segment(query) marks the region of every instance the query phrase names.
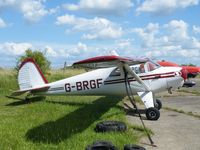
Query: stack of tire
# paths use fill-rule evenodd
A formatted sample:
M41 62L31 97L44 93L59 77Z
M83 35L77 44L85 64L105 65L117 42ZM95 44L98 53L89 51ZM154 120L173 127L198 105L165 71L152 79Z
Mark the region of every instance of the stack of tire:
M120 150L110 142L108 141L98 141L94 142L91 146L90 144L86 149L87 150ZM124 150L146 150L146 149L140 146L136 145L125 145L124 148Z
M126 131L127 127L125 123L124 122L116 121L105 121L98 123L96 126L95 131L98 132L103 132L118 131L122 132ZM92 144L87 146L86 150L117 150L119 149L110 142L108 141L97 141ZM124 150L144 150L146 149L142 147L137 145L125 145L124 148Z

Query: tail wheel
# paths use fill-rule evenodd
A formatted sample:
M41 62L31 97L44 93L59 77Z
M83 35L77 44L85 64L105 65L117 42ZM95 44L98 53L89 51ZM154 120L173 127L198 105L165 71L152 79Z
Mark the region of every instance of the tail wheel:
M146 116L148 120L158 120L160 116L160 113L158 109L153 107L149 108L146 110Z
M162 103L161 100L157 99L156 100L154 106L155 104L155 109L156 107L159 111L162 107Z

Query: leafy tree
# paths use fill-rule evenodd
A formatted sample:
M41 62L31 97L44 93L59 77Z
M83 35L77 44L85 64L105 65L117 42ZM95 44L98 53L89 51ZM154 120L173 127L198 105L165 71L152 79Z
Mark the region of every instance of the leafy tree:
M46 55L44 51L44 53L38 50L32 51L34 50L29 49L27 50L26 50L24 55L20 56L17 60L17 64L16 69L18 70L21 63L23 61L27 58L31 58L30 57L34 59L44 74L47 74L50 69L50 64L51 64L50 62L45 55Z
M191 63L187 64L181 64L181 66L197 66Z

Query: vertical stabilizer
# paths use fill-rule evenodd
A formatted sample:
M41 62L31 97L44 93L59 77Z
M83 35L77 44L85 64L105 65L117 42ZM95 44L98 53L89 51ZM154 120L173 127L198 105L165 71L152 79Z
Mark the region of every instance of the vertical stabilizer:
M20 90L24 90L37 87L48 83L48 82L41 71L39 67L36 63L33 58L29 58L25 59L22 63L19 68L18 78L18 82L20 89Z

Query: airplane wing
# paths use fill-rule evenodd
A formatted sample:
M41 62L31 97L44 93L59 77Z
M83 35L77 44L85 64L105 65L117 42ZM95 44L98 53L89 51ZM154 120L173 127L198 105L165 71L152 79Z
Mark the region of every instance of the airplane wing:
M91 58L76 62L72 65L74 66L90 68L103 68L116 66L120 66L124 68L129 74L135 78L137 82L141 84L147 90L145 91L150 91L149 88L135 72L131 69L129 65L139 64L140 63L144 63L148 61L150 59L146 58L134 58L122 57L114 55L110 56L103 56L95 57Z
M100 56L91 58L76 62L72 65L75 67L81 67L95 69L100 68L104 68L117 66L122 63L127 63L125 64L132 65L137 64L145 62L149 60L148 58L136 58L122 57L114 55L110 55L112 56Z
M51 86L42 86L44 87L39 87L33 88L22 90L14 91L13 94L12 92L10 96L19 96L23 94L28 92L32 93L43 92L47 91L50 87Z

